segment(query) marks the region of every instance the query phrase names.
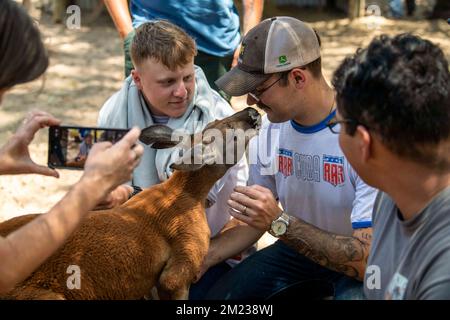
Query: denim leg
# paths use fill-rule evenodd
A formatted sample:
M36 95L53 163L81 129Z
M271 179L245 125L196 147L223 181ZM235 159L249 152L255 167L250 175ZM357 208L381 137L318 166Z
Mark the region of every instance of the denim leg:
M341 275L315 263L297 252L279 240L273 244L255 253L239 264L217 281L207 294L205 299L224 300L257 299L265 299L284 288L297 282L312 280L323 280L331 282Z
M194 283L190 286L189 295L189 300L201 300L205 299L205 296L208 290L225 274L233 268L225 262L223 262L210 268L204 274L198 282Z
M363 282L357 280L344 275L334 282L335 294L334 300L365 300L363 289Z

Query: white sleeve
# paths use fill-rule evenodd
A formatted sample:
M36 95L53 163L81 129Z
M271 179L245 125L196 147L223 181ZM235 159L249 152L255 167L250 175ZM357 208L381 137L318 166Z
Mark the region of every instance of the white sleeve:
M215 203L219 194L223 189L224 187L229 186L233 188L237 185L245 186L248 179L248 167L244 156L239 162L228 170L222 178L217 181L209 192L207 198L213 203Z
M277 150L277 146L275 145L278 141L278 136L269 139L271 127L263 125L258 136L252 138L249 144L249 159L250 163L249 168L249 178L247 184L248 186L256 184L262 186L271 190L275 198L278 199L276 187L275 173L278 171L278 163L275 150Z
M351 175L355 188L355 198L353 202L353 208L351 214L351 221L353 229L367 228L372 226L372 217L373 207L376 197L378 193L378 189L368 186L356 173L353 168L349 167L351 171Z
M227 202L236 185L245 185L248 178L248 168L246 159L244 156L237 164L230 168L222 178L216 182L208 194L208 198L213 204L211 207L206 209L206 216L211 232L211 237L215 236L225 225L231 218L228 209L229 207Z

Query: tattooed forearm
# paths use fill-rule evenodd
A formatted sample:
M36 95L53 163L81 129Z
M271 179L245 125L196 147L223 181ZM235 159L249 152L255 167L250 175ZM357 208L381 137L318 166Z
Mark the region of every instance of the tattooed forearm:
M362 280L364 276L365 268L370 247L371 239L371 228L359 229L350 237L342 236L334 234L321 230L316 227L301 220L291 217L291 222L287 233L281 239L302 254L319 264L330 269L340 272L352 277Z

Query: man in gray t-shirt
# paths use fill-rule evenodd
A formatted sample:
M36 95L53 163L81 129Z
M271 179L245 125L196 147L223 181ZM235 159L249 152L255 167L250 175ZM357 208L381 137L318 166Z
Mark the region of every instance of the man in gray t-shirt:
M373 216L373 238L365 275L365 296L370 299L450 299L450 76L448 64L441 49L429 41L410 34L402 34L394 37L382 36L375 38L369 45L344 61L334 74L333 83L336 89L338 105L337 121L341 126L339 143L349 162L366 183L381 190L375 202Z
M376 227L374 231L371 252L368 262L368 268L366 272L365 291L366 296L371 299L450 299L450 187L447 187L432 199L426 207L410 219L404 220L393 200L387 194L380 192L374 208L373 222ZM380 274L379 285L377 286L376 270L380 267Z

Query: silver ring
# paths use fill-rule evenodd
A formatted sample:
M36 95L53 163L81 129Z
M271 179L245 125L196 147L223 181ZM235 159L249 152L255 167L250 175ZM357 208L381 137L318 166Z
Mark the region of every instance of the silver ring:
M244 206L244 208L242 212L243 215L247 216L246 210L247 212L247 206Z

